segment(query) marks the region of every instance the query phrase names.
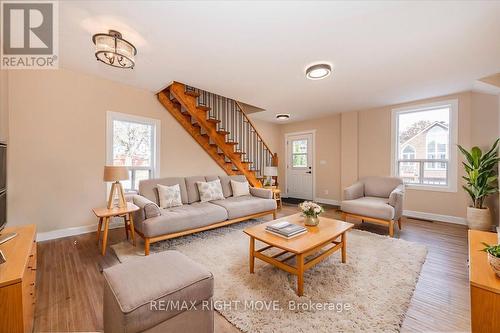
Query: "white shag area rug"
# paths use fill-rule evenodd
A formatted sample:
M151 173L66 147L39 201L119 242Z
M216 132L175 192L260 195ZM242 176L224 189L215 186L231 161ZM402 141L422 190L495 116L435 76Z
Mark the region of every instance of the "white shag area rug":
M348 231L347 264L341 264L339 251L306 272L304 279L304 297L296 296L296 277L256 259L255 274L250 274L248 263L249 237L241 231L247 226L262 222L253 220L249 222L152 244L152 253L172 249L178 250L208 268L214 274L214 300L217 311L238 328L244 332L399 332L427 253L426 246L358 230ZM140 258L144 253L140 243L135 249L128 241L111 246L121 262Z

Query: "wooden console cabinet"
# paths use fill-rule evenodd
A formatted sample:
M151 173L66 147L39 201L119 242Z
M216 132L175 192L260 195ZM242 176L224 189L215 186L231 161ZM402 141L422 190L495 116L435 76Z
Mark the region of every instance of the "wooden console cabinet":
M16 232L18 236L0 245L0 249L4 254L7 260L5 263L0 265L0 332L19 333L23 333L32 332L34 315L35 297L36 267L37 263L36 240L36 229L35 225L29 225L18 227L12 227L4 229L1 233Z
M490 333L500 332L500 279L493 271L488 263L487 254L481 250L485 247L482 242L493 245L498 243L497 234L495 233L473 230L469 230L469 274L470 286L471 308L471 327L473 333Z

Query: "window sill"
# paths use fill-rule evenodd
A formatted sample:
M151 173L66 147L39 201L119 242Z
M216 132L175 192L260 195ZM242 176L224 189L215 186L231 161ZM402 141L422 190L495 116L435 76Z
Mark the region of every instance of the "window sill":
M446 192L455 193L458 191L457 190L456 186L451 185L447 186L439 186L425 185L411 184L407 184L406 183L405 188L409 190L429 191L440 192Z

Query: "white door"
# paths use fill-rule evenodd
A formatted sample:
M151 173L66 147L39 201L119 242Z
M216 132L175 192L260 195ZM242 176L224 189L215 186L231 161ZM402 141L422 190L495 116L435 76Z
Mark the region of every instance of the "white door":
M291 135L287 136L287 197L309 200L313 200L313 148L313 136L311 132L307 134Z

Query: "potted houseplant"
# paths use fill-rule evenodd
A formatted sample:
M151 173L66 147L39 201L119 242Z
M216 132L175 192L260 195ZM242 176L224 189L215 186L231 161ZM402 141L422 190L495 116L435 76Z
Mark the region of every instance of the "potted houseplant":
M322 213L324 212L324 208L319 205L313 202L306 201L300 204L299 205L300 210L301 208L302 213L305 218L304 222L306 226L316 226L320 223L319 222L318 216Z
M466 162L462 162L466 175L462 177L467 183L462 186L472 199L472 206L467 207L467 219L469 228L481 230L490 230L491 226L491 213L488 207L484 207L484 201L488 195L498 192L498 184L496 172L496 165L499 160L498 155L497 147L500 139L497 139L489 151L483 154L480 148L474 147L469 151L458 145L459 149L466 159Z
M493 270L499 278L500 276L500 245L489 245L485 243L482 244L486 246L483 250L483 251L487 252L488 256L488 260Z

